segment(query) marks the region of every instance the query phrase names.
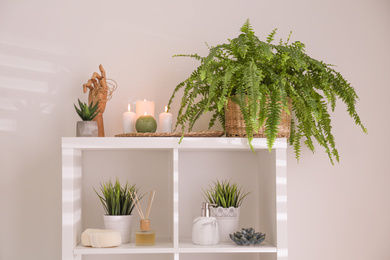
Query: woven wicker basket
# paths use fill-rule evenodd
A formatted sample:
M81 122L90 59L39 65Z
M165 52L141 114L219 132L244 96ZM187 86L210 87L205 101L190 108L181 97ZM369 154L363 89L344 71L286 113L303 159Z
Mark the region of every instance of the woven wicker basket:
M246 132L244 119L240 109L239 105L235 103L229 99L227 105L225 109L225 131L227 137L245 137L247 136ZM283 108L281 118L281 122L278 128L278 133L277 138L289 138L290 134L291 111L290 114L288 114ZM264 132L264 126L259 129L257 133L255 131L253 137L263 138L267 137ZM290 98L289 101L289 110L291 110L292 103Z

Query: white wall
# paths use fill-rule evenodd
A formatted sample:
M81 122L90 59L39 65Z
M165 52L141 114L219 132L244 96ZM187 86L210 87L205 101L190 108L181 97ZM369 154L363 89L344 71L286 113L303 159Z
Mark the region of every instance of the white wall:
M387 168L390 144L387 132L390 126L387 114L390 93L388 79L390 53L388 49L390 40L390 4L389 0L273 1L191 1L187 0L149 1L97 1L1 0L0 5L0 203L0 260L40 259L45 260L60 259L61 231L61 176L60 137L74 136L77 117L73 107L78 98L86 101L87 97L82 92L82 85L102 63L109 77L116 80L119 86L108 105L104 117L107 137L121 132L121 114L128 108L126 103L145 98L156 101L156 114L163 110L175 86L197 66L196 62L182 58L171 58L175 53L208 53L204 42L214 45L235 37L246 18L250 18L257 35L263 39L275 27L279 28L278 37L286 37L289 31L293 30L293 39L304 42L310 55L326 62L338 65L337 69L351 82L360 97L357 107L362 119L369 131L368 135L363 134L347 115L343 105L338 106L333 118L334 133L341 157L341 163L332 167L320 147L314 156L304 149L300 163L296 163L292 148L288 149L289 241L289 255L291 260L307 260L344 259L363 260L370 259L383 260L390 259L390 202L390 172ZM202 122L197 129L205 130L207 123Z

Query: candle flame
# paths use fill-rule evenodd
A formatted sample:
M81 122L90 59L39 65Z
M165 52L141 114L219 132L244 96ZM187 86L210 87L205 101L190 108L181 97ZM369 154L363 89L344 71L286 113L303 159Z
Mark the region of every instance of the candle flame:
M132 111L130 109L130 104L128 104L128 112Z
M167 106L165 106L165 112L166 114L168 109Z
M147 114L147 112L144 112L145 117Z
M146 101L146 99L143 100Z

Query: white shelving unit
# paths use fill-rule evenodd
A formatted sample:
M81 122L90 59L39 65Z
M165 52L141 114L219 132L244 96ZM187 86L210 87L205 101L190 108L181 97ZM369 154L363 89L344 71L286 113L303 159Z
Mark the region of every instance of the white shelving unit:
M234 260L240 253L240 259L287 260L287 193L286 170L286 139L278 139L270 153L267 148L265 139L256 138L252 143L257 153L252 153L245 138L184 138L179 145L179 138L156 137L117 138L113 137L99 138L72 138L64 137L62 143L62 260L99 259L112 259L116 256L122 259L195 259L212 257L212 259L228 259L231 254ZM126 244L113 248L91 248L80 245L81 232L92 225L97 229L102 221L101 208L96 196L91 190L102 181L109 178L114 179L117 174L125 175L146 187L158 188L159 198L152 211L151 218L156 230L156 245L152 247L136 247L134 243ZM240 184L244 183L243 188L251 187L250 199L246 199L241 209L240 227L252 227L266 234L266 241L257 246L239 246L232 243L224 243L214 246L199 246L193 245L190 238L193 218L198 215L202 200L201 189L213 179L223 177L232 178Z

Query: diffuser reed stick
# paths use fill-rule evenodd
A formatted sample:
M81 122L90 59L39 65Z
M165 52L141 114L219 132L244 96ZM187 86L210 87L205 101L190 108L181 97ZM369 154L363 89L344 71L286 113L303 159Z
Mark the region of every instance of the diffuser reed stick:
M135 200L131 192L129 190L129 193L131 197L134 202L136 209L138 212L140 216L142 216L141 213L141 211L139 210L143 210L138 207L140 207L138 197L137 200Z
M129 191L131 198L135 201L135 205L139 215L140 215L141 220L145 220L149 218L149 216L154 199L155 195L155 190L150 192L149 200L148 202L146 214L146 219L138 199L137 193L133 192L135 193L134 195Z
M140 206L139 199L137 193L135 193L135 198L136 196L137 203L140 209L141 217L141 219L145 219L142 209L141 204Z
M150 212L153 202L155 194L155 192L154 190L152 195L152 191L149 198L149 200L146 214L146 219L149 219L149 216Z

